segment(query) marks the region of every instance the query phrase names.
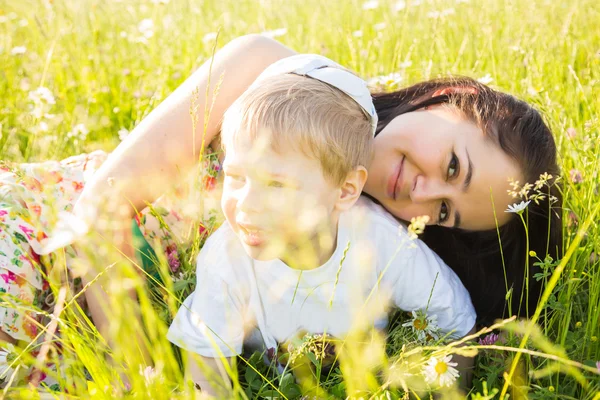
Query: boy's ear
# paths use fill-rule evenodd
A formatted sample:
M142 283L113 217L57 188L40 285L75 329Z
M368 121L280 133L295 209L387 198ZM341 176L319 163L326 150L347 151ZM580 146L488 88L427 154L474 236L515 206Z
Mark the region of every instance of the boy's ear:
M339 211L343 211L347 210L355 204L362 192L364 186L367 179L368 173L365 167L359 166L348 174L340 190L340 195L337 202L336 207Z

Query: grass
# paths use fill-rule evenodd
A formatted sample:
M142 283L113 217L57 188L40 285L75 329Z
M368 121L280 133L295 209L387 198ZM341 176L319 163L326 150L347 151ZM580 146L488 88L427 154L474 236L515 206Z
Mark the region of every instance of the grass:
M561 261L544 263L551 285L539 309L543 322L527 332L519 324L505 325L527 336L512 335L501 345L463 347L462 351L479 350L473 395L477 399L499 398L505 382L503 373L515 372L509 392L513 398L600 399L600 376L595 364L600 358L600 231L597 222L599 180L600 32L597 28L600 12L596 0L468 1L438 0L400 3L380 0L374 9L363 9L365 3L352 0L171 1L166 4L143 1L9 1L0 1L0 133L0 158L12 161L57 159L98 149L111 150L119 143L119 131L131 129L212 54L213 40L209 34L220 29L219 46L238 35L282 29L277 39L298 51L324 54L367 77L400 72L400 86L441 75L456 74L491 80L490 85L523 98L541 110L555 135L560 152L559 162L564 172L566 255ZM115 321L131 321L132 312L144 315L144 327L132 323L114 324L111 351L101 338L74 301L67 300L60 320L62 357L56 379L72 398L111 398L118 396L144 398L189 398L192 389L184 385L179 356L165 339L168 320L193 285L193 260L203 240L196 238L182 256L184 277L173 283L164 258L161 264L164 281L149 291L129 269L116 265L123 278L110 280L107 300ZM339 368L326 372L320 360L315 360L314 374L319 376L319 395L400 398L407 393L423 397L422 382L415 377L425 361L422 356L450 351L448 347L422 348L399 322L387 339L380 336L355 337ZM255 356L237 362L236 396L254 398L274 395L297 398L301 388L287 375L278 377ZM146 344L151 348L155 369L131 373L131 392L111 391L120 371L141 361L141 353L131 339L144 329ZM34 104L28 94L40 87L47 87L57 101L39 110L54 116L33 115ZM3 394L11 398L37 398L36 390L13 383ZM98 243L93 258L105 268L117 257ZM129 286L138 288L139 306L125 296L123 288ZM51 358L59 357L54 343L46 348ZM25 364L36 363L30 354L22 354ZM452 391L440 391L449 398L461 396ZM106 362L105 354L114 355L114 363Z

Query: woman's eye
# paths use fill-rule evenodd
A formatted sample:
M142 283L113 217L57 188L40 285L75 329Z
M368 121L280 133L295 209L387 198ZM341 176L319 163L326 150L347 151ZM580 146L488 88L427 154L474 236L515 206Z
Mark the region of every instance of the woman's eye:
M453 151L452 155L451 160L448 166L448 178L452 178L456 176L458 176L459 166L459 161L455 153Z
M438 218L438 224L441 224L447 221L449 215L448 208L448 207L445 201L444 200L441 204L440 210Z

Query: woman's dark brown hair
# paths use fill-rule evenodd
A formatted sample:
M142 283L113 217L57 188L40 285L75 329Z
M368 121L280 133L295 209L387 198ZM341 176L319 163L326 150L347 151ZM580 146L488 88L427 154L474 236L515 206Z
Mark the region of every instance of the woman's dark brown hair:
M547 253L556 259L562 256L562 226L561 222L562 198L556 179L560 171L556 160L557 150L552 134L537 110L527 103L507 94L492 89L470 78L460 77L427 81L390 93L373 94L374 102L379 118L378 133L398 115L440 104L448 104L458 109L469 120L475 124L519 165L526 182L534 184L544 172L554 176L544 188L547 196L541 201L530 203L524 216L527 221L527 233L520 218L516 215L507 223L493 230L472 232L438 226L428 226L422 238L458 275L469 292L481 323L489 324L495 319L512 315L526 316L533 314L540 294L541 282L533 278L540 268L533 266L536 259L529 256L528 251L535 251L542 260ZM506 302L507 293L512 290L512 302ZM447 88L447 93L433 96ZM529 238L529 248L527 248L527 234Z

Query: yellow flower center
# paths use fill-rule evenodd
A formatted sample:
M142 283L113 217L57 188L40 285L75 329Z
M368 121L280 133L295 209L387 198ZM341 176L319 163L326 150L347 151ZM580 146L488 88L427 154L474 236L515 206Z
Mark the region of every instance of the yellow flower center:
M413 324L416 331L417 330L425 330L427 327L428 326L427 321L424 317L423 319L415 319Z
M435 370L438 375L441 375L447 372L448 368L447 364L444 362L438 362L435 367Z

